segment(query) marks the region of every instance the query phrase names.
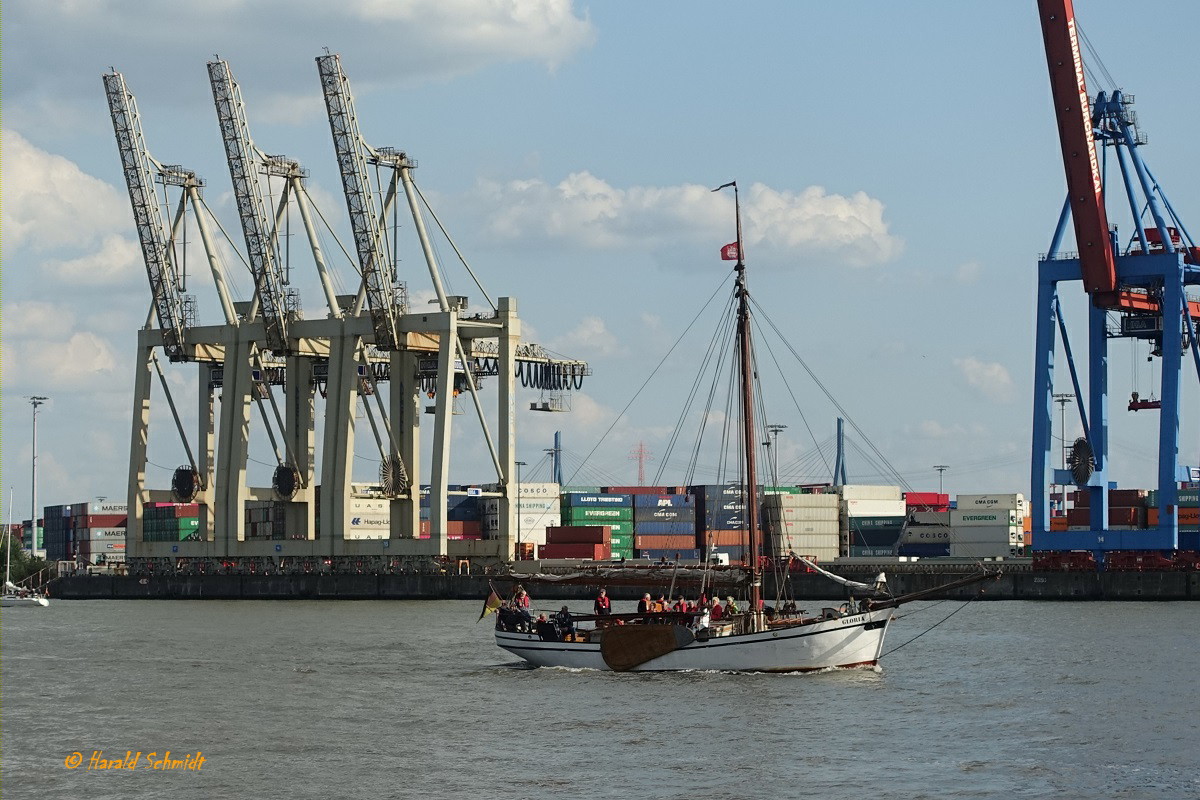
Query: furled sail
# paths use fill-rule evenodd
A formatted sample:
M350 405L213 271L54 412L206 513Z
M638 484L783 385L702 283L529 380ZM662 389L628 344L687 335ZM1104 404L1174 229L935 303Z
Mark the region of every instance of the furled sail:
M886 579L885 573L879 572L873 584L869 584L851 580L827 571L808 559L796 557L798 561L806 565L813 570L838 583L852 589L881 594L887 594Z

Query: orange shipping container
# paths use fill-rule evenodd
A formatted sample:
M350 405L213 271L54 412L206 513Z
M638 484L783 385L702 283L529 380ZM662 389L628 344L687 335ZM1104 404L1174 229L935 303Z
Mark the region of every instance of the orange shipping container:
M1057 517L1052 517L1050 521L1050 530L1055 532L1066 531L1068 528L1068 517L1064 516L1059 516Z
M743 530L705 530L698 533L696 545L702 548L710 546L727 547L744 546L747 541L747 532Z
M1179 526L1183 529L1194 529L1200 526L1200 507L1178 507L1178 514ZM1146 509L1147 528L1157 528L1159 524L1159 512L1157 507L1151 507Z
M1028 533L1032 531L1032 518L1029 516L1025 516L1023 519L1023 532Z

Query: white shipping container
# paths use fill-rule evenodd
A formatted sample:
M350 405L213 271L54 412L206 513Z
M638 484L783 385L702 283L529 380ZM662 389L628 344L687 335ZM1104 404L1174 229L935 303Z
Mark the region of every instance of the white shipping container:
M968 510L955 509L950 512L950 523L952 527L999 526L1012 526L1021 525L1022 517L1016 510L1003 508Z
M812 541L801 543L794 540L790 542L786 540L772 539L771 546L774 552L784 554L790 551L802 556L812 556L821 562L831 561L840 556L840 544L836 540Z
M89 509L88 513L92 515L123 514L128 514L128 503L102 502L88 504Z
M776 533L790 535L816 534L827 535L838 535L840 531L840 524L835 521L785 521L781 524L768 526L770 530Z
M84 529L76 529L75 536L76 541L87 539L95 540L104 539L125 539L127 532L126 528L88 528Z
M1006 509L1020 510L1022 516L1027 515L1026 501L1022 493L1010 494L956 495L957 510Z
M837 494L831 493L824 494L790 494L768 495L764 497L764 506L788 508L838 508L841 499Z
M839 488L839 493L844 501L857 500L903 500L903 496L899 486L867 485L844 485Z
M561 484L550 482L522 482L518 485L513 484L519 497L545 497L552 498L557 501L561 493ZM499 484L494 483L481 486L482 490L488 492L497 492L501 490Z
M385 518L390 514L390 500L386 499L373 498L351 497L349 500L348 508L351 515L360 514L383 514Z
M838 521L840 512L836 506L827 506L823 507L802 507L764 508L764 515L767 519L774 520L803 521Z
M390 511L356 512L352 510L347 513L343 530L345 539L350 540L373 539L385 539L390 537ZM363 501L367 502L382 502L386 505L387 501Z
M905 501L899 498L893 499L855 499L843 500L842 509L847 517L887 517L906 516L907 508Z
M560 507L558 499L554 497L549 498L543 497L522 497L516 503L516 508L522 513L529 513L549 511L557 513ZM485 498L482 507L482 512L485 516L489 514L499 514L500 498Z

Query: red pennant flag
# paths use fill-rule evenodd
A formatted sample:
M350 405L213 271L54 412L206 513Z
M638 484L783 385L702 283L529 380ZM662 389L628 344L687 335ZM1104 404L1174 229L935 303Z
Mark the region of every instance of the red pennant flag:
M739 256L739 250L737 241L726 245L721 248L721 260L738 260Z

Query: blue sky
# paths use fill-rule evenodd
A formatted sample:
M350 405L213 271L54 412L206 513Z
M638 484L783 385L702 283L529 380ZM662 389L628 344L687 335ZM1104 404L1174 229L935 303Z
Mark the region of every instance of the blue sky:
M326 48L339 53L355 90L360 126L370 144L397 146L419 161L416 180L492 294L517 297L529 339L591 363L595 372L566 415L519 413L525 479L546 478L542 451L559 428L573 466L614 426L576 483L633 483L637 471L628 452L640 442L662 459L694 362L668 366L614 427L617 414L726 274L717 249L733 238L731 198L705 190L735 178L742 189L751 290L846 411L913 489L936 489L940 463L948 492L1028 491L1035 260L1048 246L1065 189L1034 2L571 3L566 0L371 2L74 3L8 2L3 9L3 430L0 480L16 492L15 512L29 516L30 394L48 395L39 430L39 493L42 504L124 496L135 334L150 301L99 75L115 66L137 96L151 153L162 162L186 164L207 179L206 199L228 230L239 232L204 64L217 54L231 63L259 147L296 158L311 171L310 191L347 243L345 212L313 59ZM1139 4L1079 0L1076 14L1118 86L1133 93L1150 146L1143 152L1185 221L1199 214L1193 31L1200 29L1200 5L1154 0ZM1157 417L1122 410L1132 387L1150 394L1158 368L1125 341L1113 343L1113 476L1125 486L1153 486ZM785 480L816 479L813 450L832 436L836 412L795 366L788 371L803 417L785 393L767 406L771 420L789 426L778 442ZM184 457L162 404L153 419L150 480L161 487ZM487 465L466 414L458 428L456 481L488 480ZM1200 461L1200 401L1193 376L1185 381L1184 460ZM882 480L857 432L848 471L856 483ZM293 256L297 285L311 314L320 308L311 262ZM415 297L429 294L424 268L411 244L400 269ZM192 271L203 320L214 321L217 305L207 273ZM356 478L374 475L368 427L361 421ZM185 399L195 386L195 369L181 366L170 377ZM446 261L452 292L477 294ZM685 468L676 452L662 480L677 483ZM704 344L694 338L682 348L694 358ZM340 262L343 287L353 285L352 270ZM254 464L270 461L259 441Z

